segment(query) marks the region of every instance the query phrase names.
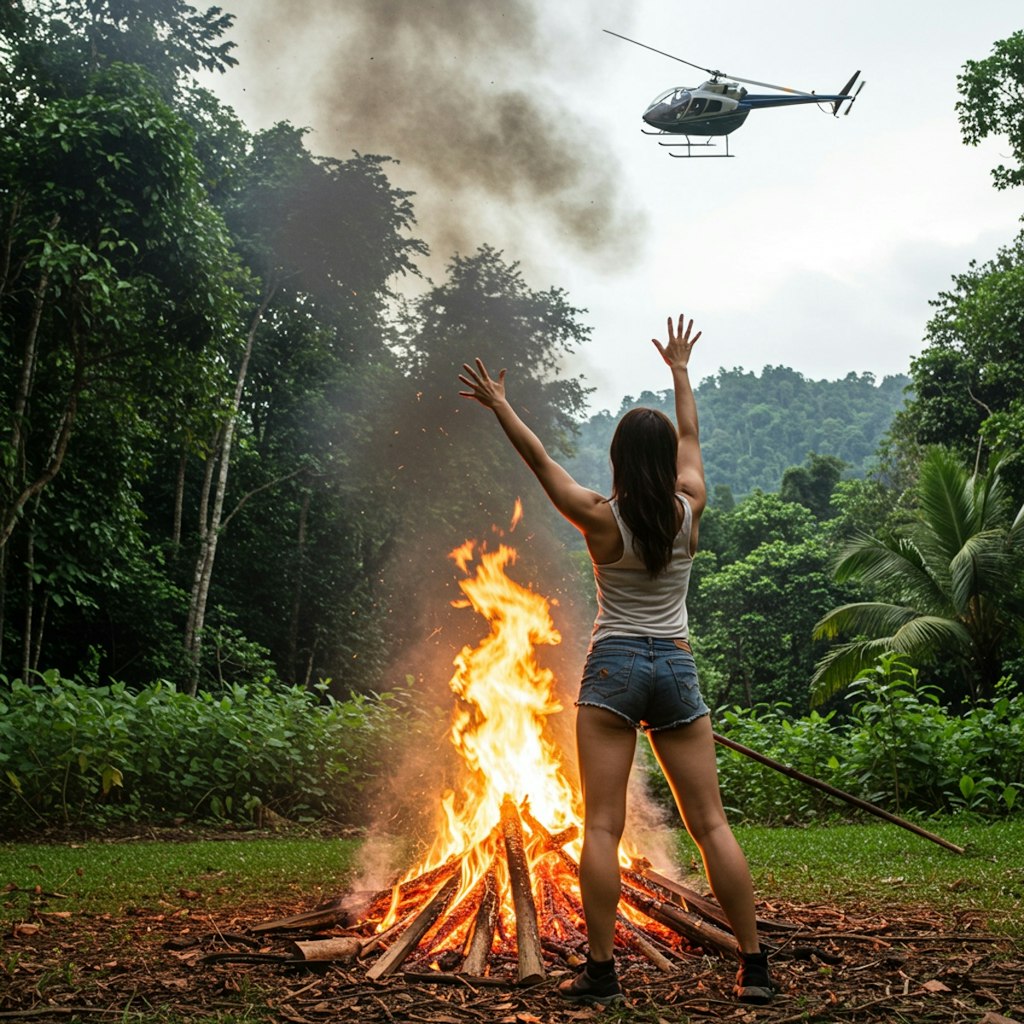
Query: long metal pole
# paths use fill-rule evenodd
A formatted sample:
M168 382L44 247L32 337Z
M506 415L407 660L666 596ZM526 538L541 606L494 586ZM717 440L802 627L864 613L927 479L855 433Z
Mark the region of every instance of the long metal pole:
M777 771L888 821L959 854L965 854L965 849L951 842L854 795L845 792L825 782L766 756L735 741L714 733L714 740L721 745L738 752Z

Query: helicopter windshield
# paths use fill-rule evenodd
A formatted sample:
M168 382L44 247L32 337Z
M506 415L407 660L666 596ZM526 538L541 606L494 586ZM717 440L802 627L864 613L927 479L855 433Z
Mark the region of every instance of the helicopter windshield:
M690 91L684 88L673 88L659 95L650 105L648 110L653 110L660 106L669 106L676 110L684 109L689 102L691 95Z

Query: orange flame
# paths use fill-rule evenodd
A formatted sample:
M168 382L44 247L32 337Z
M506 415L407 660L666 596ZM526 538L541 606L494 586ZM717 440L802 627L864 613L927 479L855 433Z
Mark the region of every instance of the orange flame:
M524 852L537 902L554 886L579 906L578 876L565 863L578 862L582 840L582 800L565 775L559 749L546 733L547 718L563 709L554 693L554 673L538 664L536 646L560 644L561 637L552 620L549 600L509 579L504 569L516 561L516 551L503 543L493 552L469 539L448 555L466 576L458 584L465 597L451 602L453 607L471 607L486 618L491 630L476 646L465 645L454 660L455 670L449 684L457 699L448 736L461 757L463 777L459 792L449 790L440 797L440 821L427 857L394 886L390 909L378 920L378 931L389 929L410 906L403 885L415 879L433 879L432 890L459 867L459 887L450 904L452 925L436 941L435 948L454 948L465 936L466 922L455 911L485 884L493 884L500 895L499 913L509 930L514 922L508 863L502 855L502 803L510 799L520 810L526 823ZM638 851L622 848L619 862L628 867ZM562 926L557 914L547 920L557 938ZM517 499L513 525L522 517L522 505ZM629 919L636 914L631 908L623 908Z
M551 618L549 600L509 579L504 568L515 563L516 551L503 543L493 552L468 540L448 555L467 576L458 583L465 597L452 602L453 607L471 607L488 621L491 631L475 646L465 645L454 660L455 672L449 684L457 699L448 736L462 758L463 778L459 793L450 790L441 797L442 818L427 856L402 881L415 878L456 858L462 859L461 883L453 907L468 895L496 861L499 886L504 895L502 913L507 918L512 911L506 870L498 856L502 800L509 797L553 834L575 825L582 831L579 795L566 777L558 747L546 734L547 717L564 709L554 693L555 675L538 663L535 650L538 645L557 645L562 639ZM538 836L527 843L527 860L533 862L545 854ZM378 926L383 929L394 923L399 891L397 885L392 910ZM580 841L577 837L564 848L578 858ZM517 501L514 522L521 518L521 504ZM575 889L575 878L564 882Z

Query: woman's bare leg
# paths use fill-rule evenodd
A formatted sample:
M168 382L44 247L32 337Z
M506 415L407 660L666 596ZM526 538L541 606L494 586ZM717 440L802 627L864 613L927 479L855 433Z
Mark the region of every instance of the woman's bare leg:
M654 752L666 776L687 829L700 850L709 882L732 927L741 951L751 953L759 951L752 882L747 861L728 824L720 795L712 729L709 716L705 716L679 727L651 732L649 736Z
M636 731L628 722L612 712L592 706L582 706L578 708L576 726L578 755L584 804L584 835L580 866L581 891L591 957L600 962L613 957L614 932L620 891L618 850L625 823L627 786L636 746Z

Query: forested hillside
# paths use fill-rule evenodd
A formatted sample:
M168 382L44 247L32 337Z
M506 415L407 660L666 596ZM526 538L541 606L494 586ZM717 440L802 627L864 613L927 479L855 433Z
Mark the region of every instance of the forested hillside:
M706 476L710 493L727 486L737 499L755 490L778 491L786 469L802 464L810 453L835 456L847 464L846 476L863 476L872 465L880 441L906 400L909 377L901 375L876 380L871 373L851 373L839 381L811 380L787 366L766 366L759 374L741 369L723 370L700 381L697 393ZM614 415L604 410L582 424L572 468L577 478L605 494L610 486L607 452L611 434L619 417L634 406L650 406L674 416L671 391L644 392L637 398L627 397Z

